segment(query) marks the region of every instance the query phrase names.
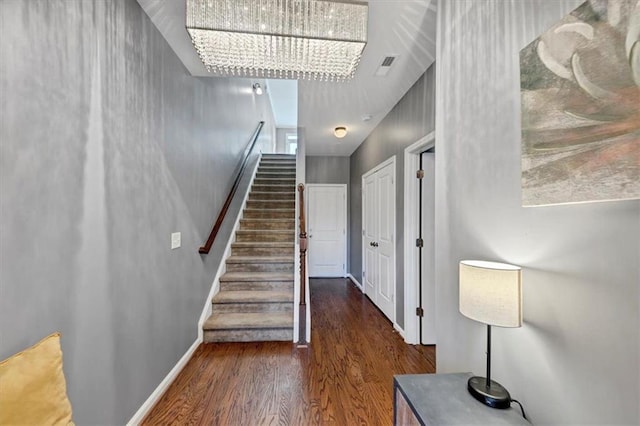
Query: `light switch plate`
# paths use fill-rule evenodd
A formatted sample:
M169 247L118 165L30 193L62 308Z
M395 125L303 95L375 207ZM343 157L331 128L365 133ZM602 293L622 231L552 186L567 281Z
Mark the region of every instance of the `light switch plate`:
M181 234L180 232L176 232L171 234L171 249L175 249L181 247Z

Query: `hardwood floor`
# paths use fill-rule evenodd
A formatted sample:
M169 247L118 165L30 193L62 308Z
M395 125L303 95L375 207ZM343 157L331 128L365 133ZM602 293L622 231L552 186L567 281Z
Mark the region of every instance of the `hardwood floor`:
M308 349L298 349L290 342L238 343L214 343L200 345L192 358L145 420L144 425L172 424L177 425L246 425L270 424L293 425L322 424L351 425L392 425L392 379L394 374L435 373L435 347L406 345L387 319L348 279L311 279L312 343Z

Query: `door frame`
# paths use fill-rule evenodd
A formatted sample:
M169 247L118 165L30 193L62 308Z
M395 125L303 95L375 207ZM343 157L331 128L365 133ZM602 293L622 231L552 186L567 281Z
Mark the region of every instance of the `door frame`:
M419 292L417 283L418 277L418 251L416 247L416 239L418 235L418 224L420 219L418 214L419 200L416 196L419 190L419 183L415 173L419 168L421 153L435 146L435 130L404 149L404 280L404 306L405 342L409 344L420 344L419 327L419 318L415 313L413 305L418 298ZM435 337L435 329L432 333Z
M393 314L391 320L395 329L399 331L402 330L396 322L397 312L397 247L396 247L398 231L397 226L396 200L397 192L396 184L397 178L396 155L394 155L378 164L362 175L361 180L362 209L361 226L361 236L364 236L365 212L365 179L381 169L389 165L393 165L393 206L392 211L393 216L394 230L392 238L393 244L393 270L392 277L393 281L392 285L394 290L393 301ZM361 238L361 268L364 272L365 250L364 238ZM366 288L365 279L363 275L362 292L366 294Z
M347 213L348 189L348 184L306 184L305 188L307 195L305 202L305 210L309 219L310 215L309 204L310 198L309 194L311 188L316 187L340 187L344 189L344 201L343 222L345 227L343 235L344 244L343 251L344 256L342 260L343 260L343 273L342 277L345 278L347 277L347 250L348 246L347 237L349 229L348 217ZM307 228L309 228L308 224L307 222Z

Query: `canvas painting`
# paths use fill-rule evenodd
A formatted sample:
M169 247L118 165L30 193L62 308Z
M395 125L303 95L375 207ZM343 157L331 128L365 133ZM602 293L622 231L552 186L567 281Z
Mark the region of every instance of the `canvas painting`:
M527 206L632 199L640 199L640 0L588 0L522 50L520 56L522 114L522 189L523 205Z

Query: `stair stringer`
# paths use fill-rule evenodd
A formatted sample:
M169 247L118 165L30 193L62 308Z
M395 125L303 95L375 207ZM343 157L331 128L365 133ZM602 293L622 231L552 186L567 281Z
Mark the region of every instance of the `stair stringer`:
M230 257L232 245L235 242L236 234L240 227L240 222L243 216L247 201L262 158L262 153L260 153L255 163L250 180L245 193L241 207L228 240L218 268L213 280L211 287L202 312L198 322L198 341L204 342L204 324L213 311L213 307L211 301L216 294L220 291L220 278L226 271L226 260Z

